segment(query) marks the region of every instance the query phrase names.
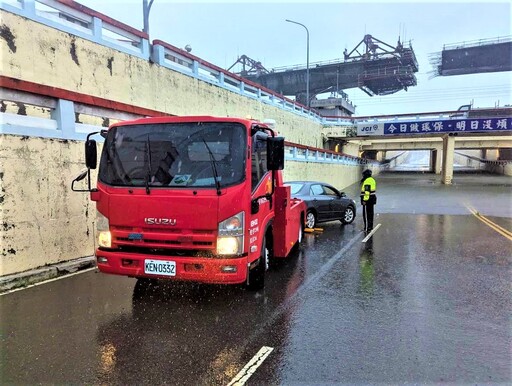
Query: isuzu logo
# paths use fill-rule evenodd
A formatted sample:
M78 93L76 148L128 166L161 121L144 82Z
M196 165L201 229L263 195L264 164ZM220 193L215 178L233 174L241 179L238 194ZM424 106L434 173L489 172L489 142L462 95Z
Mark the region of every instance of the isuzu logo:
M176 225L177 221L176 219L164 218L159 218L147 217L149 218L144 218L144 222L148 225L172 225L172 226Z

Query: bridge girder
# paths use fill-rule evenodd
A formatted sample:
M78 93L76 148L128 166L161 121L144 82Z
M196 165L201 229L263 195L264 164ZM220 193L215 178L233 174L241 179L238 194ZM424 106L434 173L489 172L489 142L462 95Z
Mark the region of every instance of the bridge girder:
M430 61L434 68L432 73L433 77L438 76L447 76L494 72L512 71L512 41L496 41L483 44L476 43L472 44L464 44L447 47L440 53L431 56Z
M405 47L399 40L396 48L370 35L365 35L362 41L349 53L345 50L343 60L339 59L327 62L312 63L309 68L310 84L309 94L311 98L318 94L326 92L337 92L341 90L358 87L370 95L388 95L418 84L415 74L418 70L418 63L411 45ZM277 68L268 72L250 73L240 74L246 78L284 95L292 95L299 96L306 93L306 77L307 67L301 66ZM365 45L364 51L360 48Z

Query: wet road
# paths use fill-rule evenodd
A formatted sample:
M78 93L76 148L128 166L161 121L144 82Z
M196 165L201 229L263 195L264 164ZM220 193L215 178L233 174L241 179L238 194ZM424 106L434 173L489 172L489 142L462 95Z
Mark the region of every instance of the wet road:
M268 273L266 290L252 293L236 287L159 285L156 289L130 278L105 275L92 271L24 290L0 296L1 356L0 383L26 384L49 383L98 384L184 384L227 385L263 346L274 348L249 379L246 384L273 384L464 383L512 383L511 287L512 207L511 196L512 178L456 174L453 186L440 185L434 175L378 175L378 198L376 223L382 225L370 240L364 244L360 215L354 224L343 227L336 223L325 224L323 233L307 234L300 251ZM354 196L355 186L348 190Z

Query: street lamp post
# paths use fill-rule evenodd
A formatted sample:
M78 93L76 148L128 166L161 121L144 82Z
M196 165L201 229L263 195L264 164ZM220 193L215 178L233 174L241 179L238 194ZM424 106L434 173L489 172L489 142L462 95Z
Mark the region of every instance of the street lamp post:
M143 32L144 32L149 35L149 14L154 0L150 0L149 4L148 5L148 0L143 0Z
M288 22L302 26L306 31L307 35L307 59L306 80L306 104L309 109L310 104L309 93L309 80L310 76L309 71L309 33L308 29L304 24L294 21L287 19L284 21Z

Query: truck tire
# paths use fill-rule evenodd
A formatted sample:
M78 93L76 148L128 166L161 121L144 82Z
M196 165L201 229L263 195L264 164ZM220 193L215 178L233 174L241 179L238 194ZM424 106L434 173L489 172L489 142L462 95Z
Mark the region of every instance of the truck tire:
M256 291L264 288L265 280L265 273L268 268L269 260L269 251L266 244L266 237L264 237L262 243L261 251L260 253L259 262L257 266L248 272L248 278L247 289L251 291Z

